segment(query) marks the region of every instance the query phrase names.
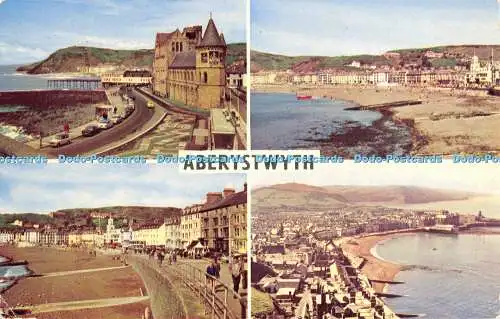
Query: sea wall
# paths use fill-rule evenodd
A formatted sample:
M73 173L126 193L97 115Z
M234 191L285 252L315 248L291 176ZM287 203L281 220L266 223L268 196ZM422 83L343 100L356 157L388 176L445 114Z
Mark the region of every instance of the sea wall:
M99 90L92 91L76 90L33 90L29 91L14 91L0 92L0 105L22 105L34 107L62 106L80 104L84 104L109 103L105 91Z
M176 293L175 289L168 277L164 274L160 273L154 263L154 262L138 257L131 256L127 258L127 261L139 275L142 279L145 286L150 297L151 309L154 319L169 318L185 318L187 315L183 305L182 297Z

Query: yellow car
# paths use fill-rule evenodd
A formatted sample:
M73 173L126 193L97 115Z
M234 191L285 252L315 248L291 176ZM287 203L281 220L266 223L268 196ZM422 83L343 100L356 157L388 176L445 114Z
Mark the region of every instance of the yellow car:
M147 107L151 109L153 109L155 107L153 102L152 101L148 101L147 103Z

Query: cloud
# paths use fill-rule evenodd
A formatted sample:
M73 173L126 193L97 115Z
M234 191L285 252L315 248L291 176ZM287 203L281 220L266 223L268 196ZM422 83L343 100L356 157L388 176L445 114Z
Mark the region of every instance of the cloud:
M22 61L24 62L28 61L32 61L44 59L48 56L49 52L37 47L33 48L17 44L13 44L4 42L0 42L0 64L5 64L14 63Z
M0 170L1 181L0 186L0 211L7 212L46 212L66 208L136 205L143 206L167 206L182 207L200 202L208 191L221 191L229 184L235 185L237 189L241 189L245 180L245 176L241 174L217 174L217 179L210 175L181 174L177 167L145 166L127 166L123 167L104 165L59 165L50 164L42 167L18 167Z
M0 0L0 4L1 4L7 0Z

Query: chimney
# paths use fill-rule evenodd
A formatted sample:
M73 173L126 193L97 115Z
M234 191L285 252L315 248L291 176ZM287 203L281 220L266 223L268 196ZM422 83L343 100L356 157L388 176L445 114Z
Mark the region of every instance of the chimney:
M218 201L219 199L220 201L223 197L222 193L218 192L208 192L206 196L206 204L211 204Z
M223 197L225 198L229 196L230 195L235 193L235 189L233 188L226 187L228 188L224 188L223 193Z

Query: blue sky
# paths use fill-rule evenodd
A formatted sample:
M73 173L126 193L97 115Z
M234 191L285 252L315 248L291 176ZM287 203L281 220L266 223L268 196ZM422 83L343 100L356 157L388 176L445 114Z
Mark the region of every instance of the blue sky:
M44 58L57 49L73 45L85 45L123 49L152 48L154 44L155 33L173 31L184 26L200 24L205 28L211 11L219 31L223 32L227 42L245 42L246 5L244 1L235 0L80 0L0 0L0 64L11 64L37 61Z
M308 0L252 0L251 5L251 45L254 50L291 55L330 55L379 54L392 49L432 46L447 44L500 44L500 9L497 0Z
M42 167L0 167L0 213L11 212L48 212L59 209L81 207L93 208L93 207L134 205L147 206L170 206L182 208L188 205L201 203L204 199L207 192L222 191L224 187L234 187L237 191L242 190L246 179L244 174L188 174L179 172L178 166L141 165L124 167L104 165L68 165L50 164Z

